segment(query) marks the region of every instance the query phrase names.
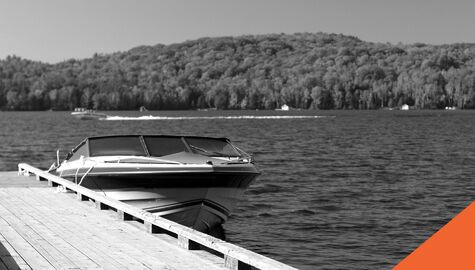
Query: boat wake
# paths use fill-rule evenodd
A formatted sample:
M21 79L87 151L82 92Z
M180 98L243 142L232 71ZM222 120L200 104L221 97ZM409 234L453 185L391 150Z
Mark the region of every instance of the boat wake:
M251 115L233 116L184 116L176 117L158 116L154 116L150 115L148 116L131 117L123 116L109 116L106 118L102 118L99 120L106 120L110 121L121 120L195 120L202 119L206 120L211 119L302 119L317 118L321 118L334 117L332 116L306 116L302 115L284 116L255 116Z

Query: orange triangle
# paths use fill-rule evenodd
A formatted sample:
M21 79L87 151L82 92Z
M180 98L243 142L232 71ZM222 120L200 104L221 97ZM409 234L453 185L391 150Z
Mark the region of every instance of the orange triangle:
M421 270L428 269L432 270L443 269L471 270L475 269L475 200L465 209L437 232L428 239L395 267L394 270Z

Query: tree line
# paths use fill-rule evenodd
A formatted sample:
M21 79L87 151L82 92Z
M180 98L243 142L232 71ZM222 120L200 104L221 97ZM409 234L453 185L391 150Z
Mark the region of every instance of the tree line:
M32 61L11 55L0 61L0 110L73 110L76 106L104 110L135 110L142 106L152 110L195 109L215 108L220 109L275 109L284 104L301 109L376 109L399 106L406 104L419 109L440 109L448 106L469 109L475 108L475 44L452 44L444 45L371 43L349 36L321 33L297 33L231 37L205 38L169 45L143 46L126 51L109 54L98 54L86 59L72 59L54 64Z

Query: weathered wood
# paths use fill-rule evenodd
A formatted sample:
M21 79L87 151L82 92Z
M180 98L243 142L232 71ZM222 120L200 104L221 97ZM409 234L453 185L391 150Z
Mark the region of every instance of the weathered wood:
M1 250L0 255L0 259L6 268L7 269L32 269L17 252L6 240L3 236L4 235L0 235L0 248Z
M38 175L35 175L36 180L39 181L45 181L48 179L45 179L45 178Z
M145 232L118 220L112 215L108 215L74 199L75 194L61 193L56 193L44 188L0 188L0 238L5 237L14 248L31 268L36 269L223 269L225 263L218 265L213 261L207 260L196 254L191 253L157 237L152 237ZM10 269L19 269L14 266ZM27 266L21 269L29 269Z
M121 210L117 210L117 215L120 220L127 221L133 220L133 216Z
M48 185L48 186L53 187L57 187L59 184L56 182L48 179L47 181Z
M76 193L77 197L78 200L81 201L85 201L89 200L89 198L80 193Z
M9 226L0 226L0 231L2 235L12 246L24 259L28 261L28 263L33 269L46 268L51 265L50 264L30 243L15 230Z
M95 203L96 208L100 210L108 210L109 208L109 206L108 205L96 200Z
M190 250L198 250L201 248L199 244L181 235L178 235L178 242L179 246L185 249Z
M21 200L15 198L10 202L2 200L0 202L1 206L0 208L3 218L8 218L11 227L13 227L23 238L27 240L30 245L53 266L59 268L75 268L79 267L75 264L74 260L81 257L81 253L74 249L63 239L57 236L56 232L52 231L43 224L39 220L32 217L31 212ZM21 212L10 212L10 208L21 209ZM10 194L1 189L0 195ZM67 252L70 256L63 256ZM17 204L18 206L11 205L13 203ZM34 195L29 196L34 198Z
M30 176L30 172L24 169L19 167L18 174L18 175L29 176Z
M34 182L33 177L26 177L17 173L18 172L1 172L0 183L0 187L41 187L48 188L47 183L46 181L35 181Z
M260 269L295 269L295 268L248 250L226 242L163 218L155 216L150 213L143 210L105 196L101 194L77 185L71 182L59 177L40 170L24 163L19 163L19 172L23 174L28 173L39 175L57 184L63 185L67 188L79 193L83 194L95 201L98 201L112 208L116 209L118 213L122 212L144 221L144 224L152 224L151 229L155 226L181 237L222 254L226 255L230 258L239 261L244 268L247 265Z
M251 266L240 261L230 256L226 255L224 255L225 265L226 268L234 270L251 270Z
M155 225L154 224L147 221L144 221L144 225L147 232L153 234L160 233L164 233L164 230L161 228Z

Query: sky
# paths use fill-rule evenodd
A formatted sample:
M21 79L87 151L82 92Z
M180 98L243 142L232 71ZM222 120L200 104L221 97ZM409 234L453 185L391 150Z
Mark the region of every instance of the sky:
M316 32L334 33L355 36L363 40L373 42L405 43L409 44L417 42L432 44L458 43L462 42L475 43L475 0L337 0L199 0L0 0L0 59L4 59L7 55L14 55L33 60L54 63L73 58L80 59L90 57L95 53L111 53L119 51L127 51L135 46L178 43L203 37L234 36L253 34Z

